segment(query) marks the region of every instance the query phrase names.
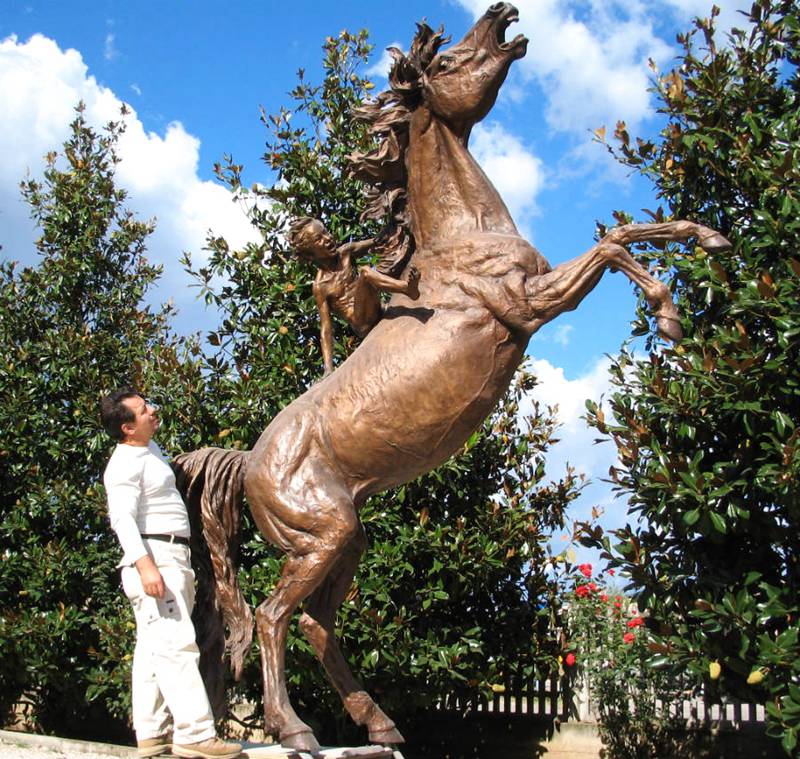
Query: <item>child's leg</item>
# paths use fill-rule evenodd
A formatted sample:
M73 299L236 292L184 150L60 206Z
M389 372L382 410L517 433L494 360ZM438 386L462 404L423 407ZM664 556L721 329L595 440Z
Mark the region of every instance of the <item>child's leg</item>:
M354 284L352 314L351 325L358 335L363 338L372 329L382 316L383 308L380 298L380 292L381 288L374 285L369 273L374 273L376 278L389 280L394 284L404 284L389 277L382 275L367 267L360 267L358 276Z

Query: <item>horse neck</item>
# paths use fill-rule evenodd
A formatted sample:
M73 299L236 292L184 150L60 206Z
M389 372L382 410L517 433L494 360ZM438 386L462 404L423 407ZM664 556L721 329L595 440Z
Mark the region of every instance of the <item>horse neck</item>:
M466 148L466 139L461 139L424 105L414 112L411 122L406 163L408 175L408 194L411 223L418 247L434 246L438 241L469 236L477 232L490 232L519 235L507 208L495 188Z

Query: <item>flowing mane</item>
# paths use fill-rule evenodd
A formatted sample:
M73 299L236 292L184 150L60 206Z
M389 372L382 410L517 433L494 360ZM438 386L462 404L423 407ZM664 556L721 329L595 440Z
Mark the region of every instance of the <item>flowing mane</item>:
M353 118L369 124L369 131L377 140L376 148L366 153L355 153L349 156L353 175L367 184L365 194L367 204L361 219L389 219L379 237L377 248L380 258L378 270L396 277L401 272L413 252L415 241L409 226L406 211L407 204L405 154L408 147L408 127L411 114L422 102L422 76L441 46L450 41L441 26L436 32L423 21L417 24L417 31L407 55L394 46L387 49L394 61L389 76L390 89L383 92L373 100L366 101L353 112Z

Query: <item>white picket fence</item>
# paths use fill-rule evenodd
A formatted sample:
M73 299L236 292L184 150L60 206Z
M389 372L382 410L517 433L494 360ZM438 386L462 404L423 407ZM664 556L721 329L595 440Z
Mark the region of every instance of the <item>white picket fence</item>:
M656 700L656 712L682 718L688 726L712 725L717 728L737 729L751 725L763 725L766 721L766 711L763 705L747 703L732 698L712 699L707 692L688 693L678 702L665 702L660 699ZM586 682L581 680L572 690L573 715L580 721L597 721ZM629 703L629 709L634 712L636 705L632 699Z
M567 719L570 713L571 692L566 680L553 678L539 681L531 681L523 687L505 686L487 697L482 695L463 700L456 696L449 697L438 704L438 710L463 713L470 712L509 715L525 715L533 717Z
M595 722L596 717L586 685L580 681L571 685L567 680L553 678L529 683L523 687L508 686L493 693L490 697L480 696L464 699L455 696L449 697L438 704L439 711L464 713L470 712L526 716L537 718ZM704 693L688 695L678 703L655 702L658 713L681 717L688 726L712 725L716 728L736 729L765 724L766 720L765 706L741 702L734 699L713 700ZM636 707L632 700L629 705L632 712Z

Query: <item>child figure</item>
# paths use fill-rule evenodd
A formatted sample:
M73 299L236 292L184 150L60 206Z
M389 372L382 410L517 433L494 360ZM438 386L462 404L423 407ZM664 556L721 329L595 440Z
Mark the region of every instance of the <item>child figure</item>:
M325 377L333 371L333 327L331 311L347 321L358 335L363 338L383 316L383 306L378 295L382 292L396 292L404 294L414 301L419 297L418 282L420 273L411 265L405 279L398 279L382 274L369 266L356 266L355 258L374 245L375 239L346 243L337 247L331 235L320 221L309 217L301 217L290 225L289 240L300 257L317 265L320 269L312 286L321 320L321 341Z

